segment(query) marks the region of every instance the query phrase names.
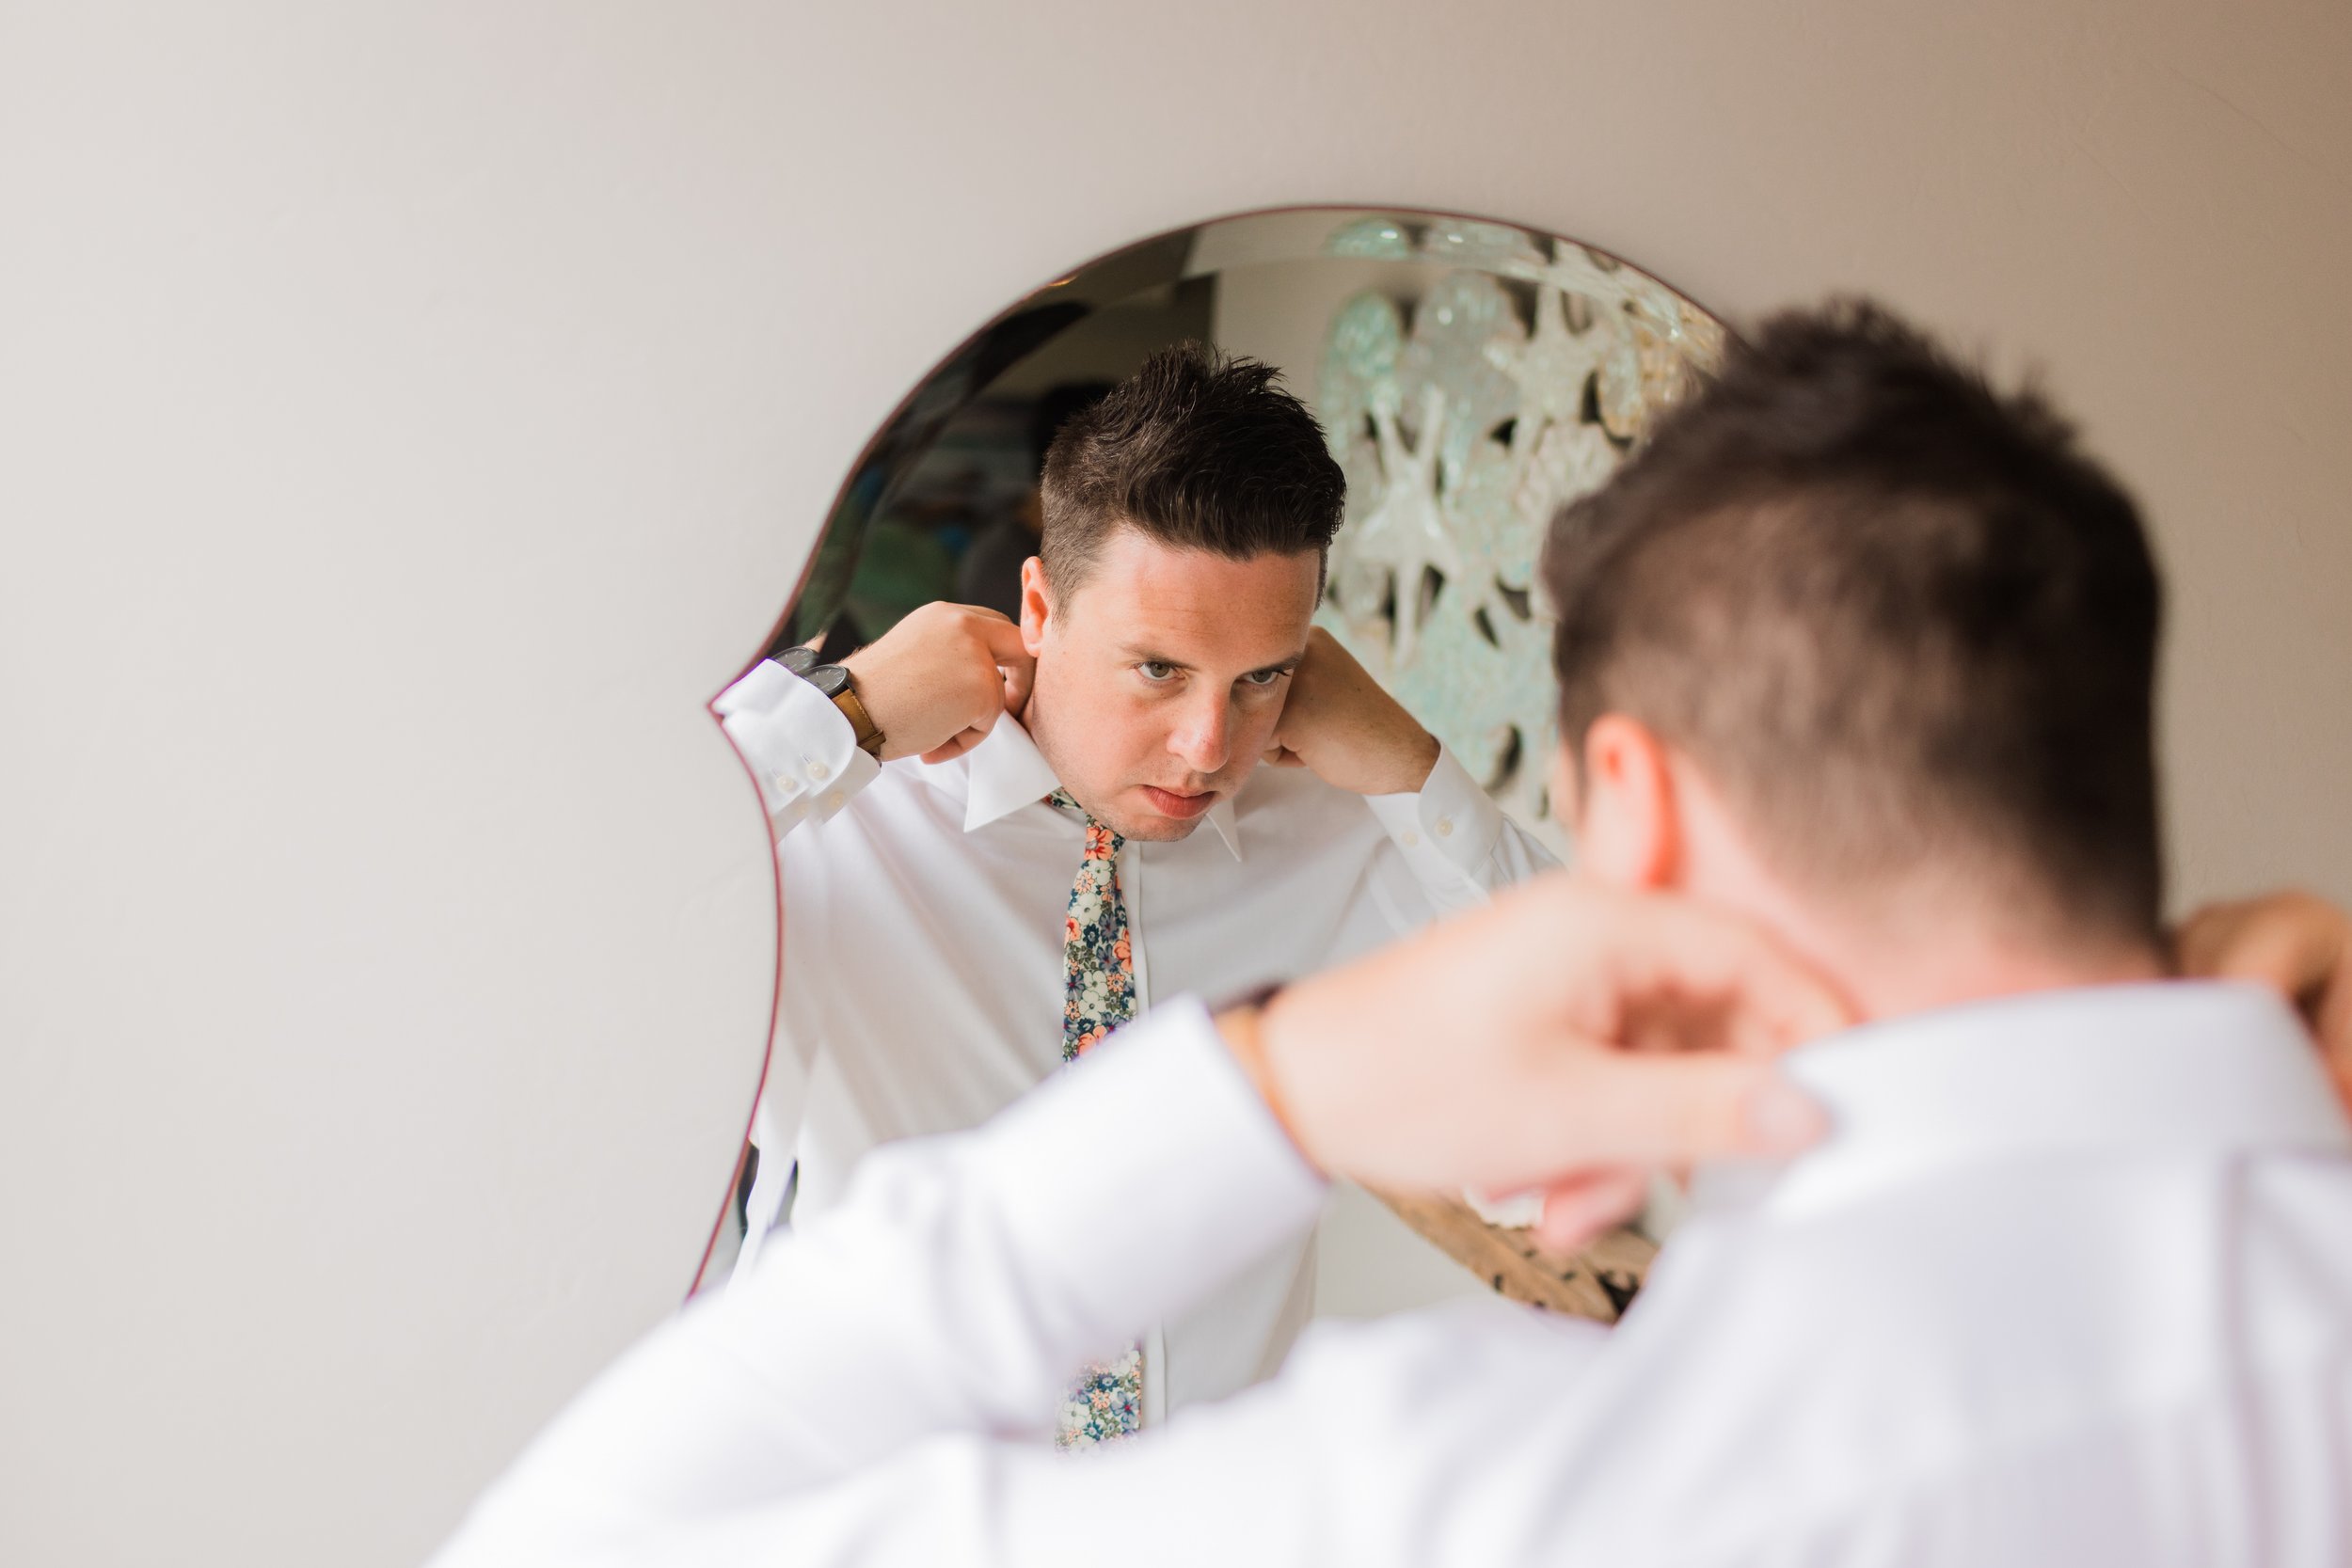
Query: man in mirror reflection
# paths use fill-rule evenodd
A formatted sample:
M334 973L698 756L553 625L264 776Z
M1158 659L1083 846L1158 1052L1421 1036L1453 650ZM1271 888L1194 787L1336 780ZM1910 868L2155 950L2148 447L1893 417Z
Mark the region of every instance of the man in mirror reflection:
M721 698L722 720L755 768L778 837L787 927L779 1057L755 1124L760 1162L739 1273L754 1266L796 1161L795 1220L839 1203L850 1168L877 1145L977 1126L1162 996L1228 993L1357 955L1551 863L1438 741L1312 622L1345 487L1314 416L1262 365L1187 343L1158 353L1125 383L1063 412L1042 466L1039 549L1020 564L1018 615L943 602L922 607L837 667L762 663ZM1273 1371L1312 1307L1313 1253L1302 1237L1075 1385L1061 1439L1073 1447L1126 1434L1189 1402L1223 1397Z
M583 1395L482 1503L446 1561L735 1563L1565 1563L2342 1564L2352 1545L2352 1124L2302 1022L2274 990L2169 977L2153 735L2161 590L2136 507L2037 395L2000 393L1882 311L1851 306L1771 321L1606 488L1563 513L1547 549L1563 718L1553 800L1577 830L1579 863L1344 969L1217 1008L1174 999L978 1132L879 1150L841 1206L774 1245L743 1289L690 1305ZM1329 1177L1428 1192L1464 1185L1542 1190L1551 1238L1570 1243L1629 1213L1652 1168L1698 1161L1693 1210L1615 1330L1488 1300L1311 1333L1275 1381L1083 1459L1049 1449L1064 1366L1181 1312L1311 1223ZM2346 924L2339 911L2291 900L2253 917L2192 923L2188 958L2268 974L2344 1022Z

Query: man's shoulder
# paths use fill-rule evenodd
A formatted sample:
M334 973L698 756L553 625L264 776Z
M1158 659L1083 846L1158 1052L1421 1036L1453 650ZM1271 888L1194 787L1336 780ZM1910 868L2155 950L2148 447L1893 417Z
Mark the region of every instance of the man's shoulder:
M1603 1324L1527 1307L1496 1294L1477 1294L1372 1319L1318 1319L1301 1338L1285 1374L1352 1385L1369 1392L1382 1389L1418 1402L1438 1386L1482 1399L1496 1386L1525 1387L1531 1381L1551 1386L1584 1370L1610 1345L1611 1330Z

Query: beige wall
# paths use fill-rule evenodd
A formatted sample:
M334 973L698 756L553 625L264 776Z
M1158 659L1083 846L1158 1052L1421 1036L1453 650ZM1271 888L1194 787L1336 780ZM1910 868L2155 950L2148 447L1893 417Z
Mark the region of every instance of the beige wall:
M769 872L752 794L698 707L758 644L850 455L919 372L1005 301L1094 252L1217 212L1305 198L1403 202L1496 214L1617 248L1729 313L1862 285L2010 359L2037 356L2151 505L2177 589L2167 742L2185 895L2294 876L2352 896L2352 643L2345 255L2352 121L2343 6L1997 0L1972 5L1210 3L1179 7L435 4L345 10L230 0L210 7L0 11L0 1044L1 1560L384 1565L415 1560L551 1404L675 1299L747 1111L771 975Z

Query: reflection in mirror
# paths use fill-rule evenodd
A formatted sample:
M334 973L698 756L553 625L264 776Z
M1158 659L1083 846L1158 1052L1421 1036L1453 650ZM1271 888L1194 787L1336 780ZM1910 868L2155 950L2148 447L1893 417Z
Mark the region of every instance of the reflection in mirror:
M1569 240L1440 214L1311 208L1246 215L1156 238L1092 262L1028 296L946 357L879 431L846 482L765 659L716 705L768 801L782 867L787 953L778 1035L729 1231L705 1278L749 1265L768 1229L830 1207L857 1157L890 1140L970 1127L1030 1090L1143 1007L1184 994L1222 999L1361 951L1565 857L1545 790L1556 740L1536 554L1552 513L1602 483L1650 425L1718 363L1721 325L1654 277ZM1454 1260L1366 1253L1365 1205L1329 1251L1357 1257L1354 1274L1323 1270L1305 1243L1101 1367L1074 1370L1064 1442L1097 1442L1264 1376L1311 1311L1367 1311L1428 1296L1416 1269L1610 1319L1637 1286L1649 1243L1627 1233L1577 1259L1548 1259L1524 1242L1525 1212L1399 1200L1394 1210ZM1085 1180L1085 1150L1066 1151L1071 1180ZM1268 389L1236 359L1279 372Z

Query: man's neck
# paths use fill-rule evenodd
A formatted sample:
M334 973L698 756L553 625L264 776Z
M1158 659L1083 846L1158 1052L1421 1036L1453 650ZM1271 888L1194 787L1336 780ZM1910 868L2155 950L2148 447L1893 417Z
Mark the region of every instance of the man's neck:
M2069 912L2038 885L2030 870L1919 862L1905 875L1865 889L1825 888L1761 855L1702 772L1685 762L1674 775L1681 832L1674 885L1693 897L1738 911L1767 927L1843 991L1862 1021L1887 1019L2031 992L2151 980L2169 974L2169 961L2152 942L2102 929Z
M2085 946L2064 952L2038 951L2001 942L1962 940L1936 950L1889 955L1882 942L1872 942L1872 952L1848 960L1840 969L1845 985L1867 1019L1886 1019L2013 995L2082 987L2148 981L2164 977L2168 969L2156 953L2121 945Z
M1864 1021L1892 1018L2030 992L2160 979L2169 972L2163 955L2147 944L2079 930L2042 930L1989 899L1944 896L1893 896L1833 914L1804 908L1788 897L1740 900L1843 990Z

